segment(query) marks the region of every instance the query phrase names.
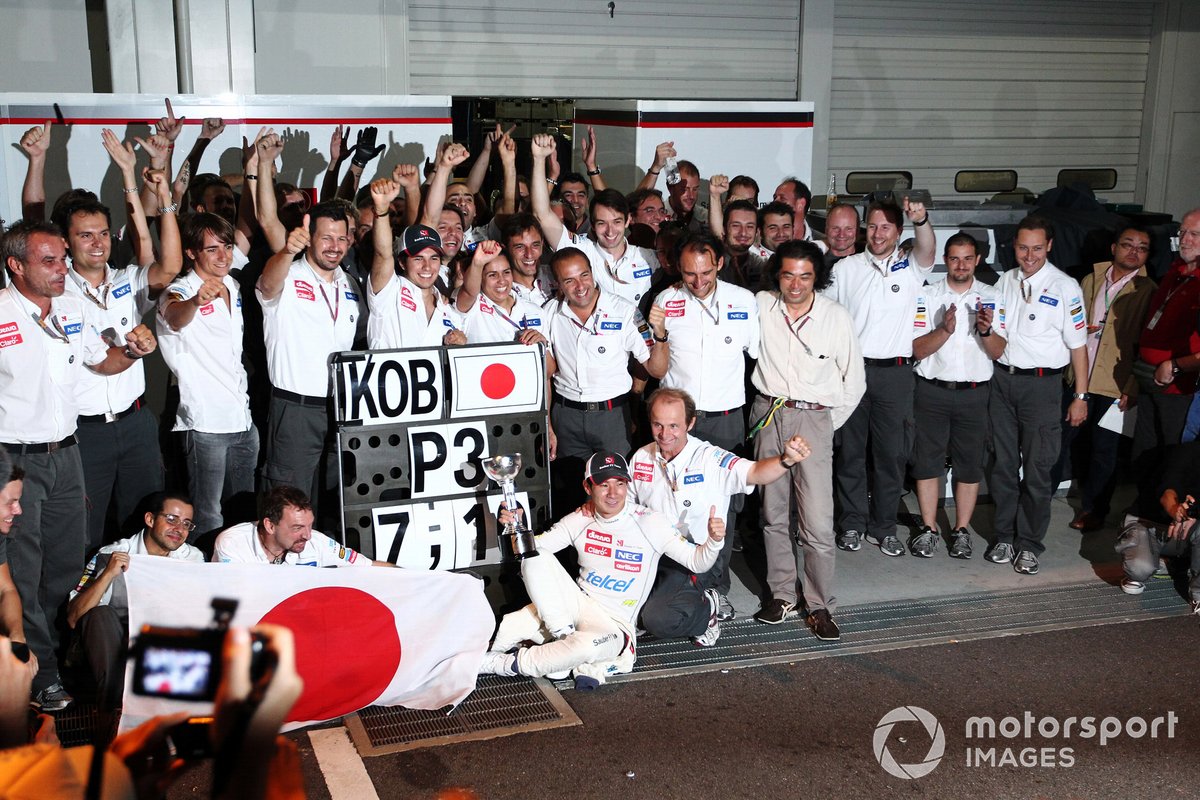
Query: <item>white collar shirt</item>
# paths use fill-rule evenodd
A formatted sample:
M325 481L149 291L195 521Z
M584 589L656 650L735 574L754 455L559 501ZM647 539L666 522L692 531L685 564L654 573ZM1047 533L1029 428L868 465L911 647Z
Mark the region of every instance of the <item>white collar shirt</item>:
M619 259L615 259L588 236L572 235L564 228L555 251L568 247L576 247L588 256L595 285L620 296L636 306L650 287L652 276L659 266L656 254L649 250L626 243L625 251Z
M465 316L463 330L469 343L510 343L525 330L536 330L549 338L546 312L539 307L512 294L514 302L511 310L507 311L493 302L484 294L480 293Z
M639 327L642 323L635 307L624 299L601 289L593 315L583 324L565 300L553 300L545 308L552 353L557 369L553 377L555 392L566 399L578 402L595 402L609 400L629 392L632 386L632 378L628 369L628 357L631 353L643 365L649 358L649 347Z
M661 457L657 443L652 442L636 451L629 463L633 480L629 484L629 500L664 514L686 538L698 544L704 544L708 538L708 521L711 509L715 506L717 518L726 519L732 495L753 492L748 476L755 463L707 442L689 435L683 449L670 461Z
M352 349L359 315L357 284L338 266L331 281L322 280L304 255L292 262L279 295L270 300L264 300L261 290L255 289L262 308L269 377L272 387L310 397L328 397L330 373L328 361L331 354Z
M664 310L668 335L669 361L667 371L661 382L661 386L686 390L695 400L697 408L704 411L725 411L745 405L745 354L756 359L759 354L759 335L758 306L752 293L744 288L722 281L717 281L713 294L701 301L680 283L665 289L655 299L654 304Z
M832 269L832 285L822 292L846 308L852 316L864 358L910 357L912 353L913 325L918 300L926 279L931 273L933 265L919 266L912 253L901 257L898 249L885 258L878 258L866 251L842 258Z
M998 360L1001 364L1021 369L1065 367L1070 361L1071 350L1086 345L1086 322L1081 289L1077 282L1048 262L1027 280L1023 280L1020 268L1010 269L1003 274L995 287L999 304L996 329L1006 340L1006 348Z
M296 566L329 567L372 566L371 560L320 532L313 530L311 537L300 553L286 552L283 559L284 564ZM247 522L231 526L219 534L214 545L214 561L224 563L257 563L270 564L275 563L262 547L256 522Z
M78 386L87 370L84 365L103 361L106 349L101 340L85 326L83 300L65 295L53 299L45 327L36 320L41 317L37 307L10 285L0 291L0 442L30 444L57 442L75 433L79 411Z
M462 317L449 302L434 289L437 305L432 315L428 315L422 290L404 275L394 275L378 294L368 285L367 295L370 314L368 321L368 344L371 349L391 349L441 345L446 334L462 327Z
M785 306L777 291L760 291L757 296L761 332L758 361L751 379L756 389L765 396L821 404L831 408L831 419L834 429L839 428L853 412L865 392L865 369L853 321L848 311L836 302L820 294L816 294L810 312L792 323L786 315ZM911 318L908 331L911 337Z
M144 529L137 534L102 547L89 561L76 587L70 592L69 599L72 600L91 583L98 578L108 564L108 559L103 557L118 552L140 555L151 555L146 548L145 543L146 530ZM206 561L203 551L184 542L175 550L168 553L165 557L181 561L198 562L202 563ZM108 605L112 598L114 581L109 584L97 605Z
M144 316L155 304L149 298L149 267L128 266L117 270L107 266L102 286L94 287L72 267L67 273L66 292L83 300L85 324L109 338L115 346L124 346L126 334L139 324ZM103 375L87 370L79 385L80 415L115 414L126 410L145 393L145 372L143 363L139 361L116 375Z
M179 384L180 400L174 430L222 434L248 431L252 423L249 405L247 374L242 360L244 326L239 283L230 275L224 276L223 283L229 294L230 307L219 297L198 308L190 322L178 331L172 330L162 313L172 300L188 301L195 297L205 280L193 271L174 280L160 299L157 326L160 351Z
M540 264L532 288L525 286L514 279L512 286L513 293L525 300L539 306L545 306L557 293L557 285L548 265Z
M993 373L993 362L988 356L976 331L977 306L981 304L992 309L994 315L996 307L996 295L992 288L976 279L963 293L957 291L944 279L926 287L923 298L919 303L914 328L914 336L921 336L932 332L943 320L947 309L953 305L955 309L955 330L940 348L919 362L915 371L919 376L929 379L959 382L980 382L989 380Z

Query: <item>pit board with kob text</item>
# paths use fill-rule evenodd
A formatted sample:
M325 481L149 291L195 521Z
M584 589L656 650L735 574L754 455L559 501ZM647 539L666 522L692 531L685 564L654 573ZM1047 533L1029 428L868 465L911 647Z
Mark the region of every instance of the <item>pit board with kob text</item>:
M515 478L518 499L536 530L548 521L550 512L545 355L542 347L512 343L343 352L330 357L341 492L344 543L375 559L417 569L456 569L501 562L511 556L510 545L497 537L496 513L503 496L500 487L486 476L480 462L495 455L521 454L522 468Z

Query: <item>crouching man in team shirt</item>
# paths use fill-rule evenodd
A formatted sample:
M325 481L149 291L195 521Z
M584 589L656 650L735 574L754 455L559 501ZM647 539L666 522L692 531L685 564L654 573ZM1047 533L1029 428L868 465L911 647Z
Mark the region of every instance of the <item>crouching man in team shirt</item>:
M507 676L554 676L573 671L578 685L593 686L604 682L607 676L631 671L636 657L635 625L640 610L650 593L660 556L666 555L694 573L706 572L715 562L725 537L725 520L710 508L707 523L707 538L702 545L687 541L665 515L628 501L630 474L625 458L614 452L594 453L585 466L585 487L590 500L537 537L538 555L522 560L522 576L533 603L502 618L490 652L486 653L479 672ZM574 582L552 554L574 546L579 560L579 577ZM510 516L503 509L498 522L505 524Z

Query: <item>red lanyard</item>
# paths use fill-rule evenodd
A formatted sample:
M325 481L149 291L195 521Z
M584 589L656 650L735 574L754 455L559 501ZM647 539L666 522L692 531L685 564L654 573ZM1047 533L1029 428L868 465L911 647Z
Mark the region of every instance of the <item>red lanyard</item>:
M322 282L318 282L318 288L321 293L331 317L336 325L340 311L340 303L341 293L335 282L334 287L335 303L331 305Z

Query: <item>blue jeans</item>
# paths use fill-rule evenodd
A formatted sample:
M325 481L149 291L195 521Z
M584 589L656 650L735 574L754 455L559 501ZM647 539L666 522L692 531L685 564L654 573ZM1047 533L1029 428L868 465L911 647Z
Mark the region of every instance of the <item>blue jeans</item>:
M184 448L189 477L189 490L193 500L195 528L189 536L190 543L203 534L223 528L222 502L248 504L249 514L245 519L252 519L254 509L255 473L259 451L259 436L256 428L252 425L247 431L236 433L209 433L194 431L184 431Z

